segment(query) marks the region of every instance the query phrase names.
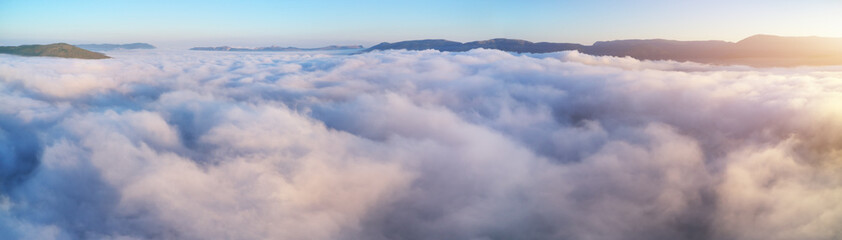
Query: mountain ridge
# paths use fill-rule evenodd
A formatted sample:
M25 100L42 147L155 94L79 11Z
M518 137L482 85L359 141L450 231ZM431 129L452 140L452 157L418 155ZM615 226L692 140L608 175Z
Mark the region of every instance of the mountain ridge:
M307 48L289 47L271 46L267 47L245 48L241 48L225 46L215 47L193 47L188 50L209 51L257 51L272 52L295 51L319 51L342 50L362 49L365 48L361 45L331 45L323 47L315 48Z
M403 41L394 43L382 42L363 51L368 52L378 50L400 49L411 50L426 50L431 49L443 51L461 52L479 48L495 49L521 53L545 53L550 52L581 49L584 45L572 43L558 43L542 42L534 43L529 41L518 39L497 38L493 39L468 42L464 43L441 39L430 39ZM535 48L536 45L541 48Z
M787 37L764 34L757 34L735 42L730 42L717 40L685 41L662 39L634 39L603 41L598 41L591 45L571 43L531 42L526 40L498 38L464 43L440 39L411 40L392 43L384 42L364 50L363 52L394 49L415 50L425 50L429 49L443 51L460 52L478 48L494 49L520 53L543 53L563 51L578 51L589 55L602 56L630 57L642 60L673 60L725 65L736 64L763 67L780 67L830 65L842 65L842 38L810 37Z

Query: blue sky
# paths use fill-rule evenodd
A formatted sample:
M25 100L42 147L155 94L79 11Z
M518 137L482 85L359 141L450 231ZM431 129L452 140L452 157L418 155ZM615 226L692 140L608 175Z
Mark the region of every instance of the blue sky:
M230 45L241 46L288 45L310 47L331 44L362 44L368 46L379 42L429 38L442 38L460 41L478 40L501 37L541 41L589 43L600 40L639 38L664 38L684 40L704 40L713 39L734 41L759 33L794 36L816 35L842 38L842 13L842 0L788 1L676 1L647 0L633 1L609 0L583 1L376 1L370 0L348 1L176 1L142 0L77 1L43 0L0 0L0 44L8 45L59 42L77 43L126 42L148 42L162 46L185 47L200 45Z

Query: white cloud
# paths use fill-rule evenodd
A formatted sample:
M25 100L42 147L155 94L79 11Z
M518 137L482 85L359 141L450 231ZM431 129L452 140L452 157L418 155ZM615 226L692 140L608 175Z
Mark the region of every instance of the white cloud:
M573 52L515 55L490 49L451 54L434 51L385 51L357 55L226 53L154 50L115 52L112 59L98 61L0 56L0 238L78 239L97 238L130 239L167 238L192 239L225 238L250 239L506 239L836 239L842 237L837 228L842 222L842 163L842 70L838 67L771 69L590 56Z

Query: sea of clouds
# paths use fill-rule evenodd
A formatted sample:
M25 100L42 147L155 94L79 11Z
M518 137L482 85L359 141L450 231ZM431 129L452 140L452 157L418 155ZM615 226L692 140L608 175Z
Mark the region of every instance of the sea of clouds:
M153 50L109 52L109 60L84 60L0 55L0 239L603 239L842 239L842 67L764 69L590 56L573 52L521 55L486 49L454 54L434 51L390 51L351 55L312 53L240 53Z

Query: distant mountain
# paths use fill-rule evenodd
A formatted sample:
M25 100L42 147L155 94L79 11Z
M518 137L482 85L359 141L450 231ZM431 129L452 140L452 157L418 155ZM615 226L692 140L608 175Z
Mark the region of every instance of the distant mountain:
M571 43L533 43L525 40L507 39L496 39L463 43L445 40L418 40L379 44L363 51L385 50L392 49L421 50L432 49L442 51L466 51L477 48L496 49L506 51L522 53L542 53L573 50L592 55L605 56L631 57L643 60L663 60L686 61L715 64L737 64L768 67L780 67L810 65L842 65L842 38L802 37L786 37L767 35L755 35L735 43L722 41L681 41L658 39L601 41L589 46Z
M105 59L109 57L101 53L89 51L66 43L54 43L56 44L42 45L33 45L11 46L4 46L0 47L0 53L19 55L24 56L46 56L68 58L91 59Z
M495 49L506 51L522 53L542 53L572 50L581 50L584 46L580 44L566 43L551 43L543 42L535 43L523 40L498 38L489 40L464 43L438 39L432 40L420 40L406 41L394 43L381 43L365 50L366 52L377 50L399 49L412 50L425 50L432 49L442 51L449 51L460 52L478 48Z
M371 47L365 50L366 52L370 51L379 50L400 49L409 50L424 50L433 49L441 51L466 51L462 43L440 39L429 39L425 40L419 40L405 41L393 43L389 43L385 42L379 44Z
M220 47L195 47L188 49L191 50L211 51L252 51L253 49L238 48L234 48L226 46L222 46Z
M542 53L563 51L572 50L581 50L584 46L580 44L568 43L557 43L541 42L535 43L523 40L497 38L499 39L494 39L482 41L476 41L463 44L464 47L471 49L477 48L500 49L506 49L505 51L524 53L526 52L533 53Z
M140 49L155 49L156 47L147 43L132 43L128 44L79 44L75 46L92 51L105 51L117 50Z
M769 57L820 57L837 56L842 55L842 38L804 37L784 37L769 35L756 35L739 41L735 45L744 53L756 56Z
M226 46L216 47L198 47L190 48L190 50L211 51L319 51L340 50L344 50L363 49L364 47L360 45L341 46L331 45L331 46L316 48L308 48L286 47L272 46L268 47L246 48L235 48Z
M688 61L695 59L712 58L718 58L733 53L733 43L722 41L681 41L658 39L653 39L649 40L626 40L606 41L596 42L591 46L587 46L579 51L590 55L605 56L615 56L622 57L629 56L637 59L652 60L665 60Z

